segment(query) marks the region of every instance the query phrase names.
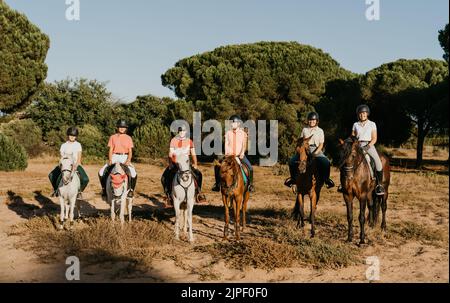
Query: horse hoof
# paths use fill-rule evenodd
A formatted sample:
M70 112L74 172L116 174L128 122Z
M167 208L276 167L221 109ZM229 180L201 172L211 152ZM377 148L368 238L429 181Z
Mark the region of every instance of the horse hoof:
M64 224L60 224L59 226L59 230L63 230L64 228Z

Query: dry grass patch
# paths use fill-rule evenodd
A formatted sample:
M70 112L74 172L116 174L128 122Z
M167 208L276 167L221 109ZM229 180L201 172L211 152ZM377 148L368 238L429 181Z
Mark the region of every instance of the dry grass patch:
M134 269L149 266L156 255L161 252L164 246L172 243L172 233L162 225L153 221L135 220L131 224L127 223L122 227L119 222L113 223L107 217L91 218L85 222L77 222L70 231L60 231L55 228L58 218L45 216L43 217L36 217L13 227L8 235L22 236L19 244L21 248L35 252L43 262L49 262L63 258L69 255L75 255L82 261L89 264L94 264L112 262L129 262Z
M440 247L448 241L447 234L442 230L429 227L410 221L404 221L399 223L394 223L390 226L389 231L393 233L398 235L405 240L415 240L420 242L424 244L428 244Z

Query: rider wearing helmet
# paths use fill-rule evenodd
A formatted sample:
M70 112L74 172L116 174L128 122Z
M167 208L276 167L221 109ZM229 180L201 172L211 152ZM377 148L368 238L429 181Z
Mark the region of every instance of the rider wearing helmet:
M231 155L236 156L248 167L249 171L249 184L248 188L249 192L254 192L255 190L253 183L253 169L250 163L245 154L247 147L248 136L246 132L240 127L242 120L238 115L234 115L230 117L232 129L226 132L225 137L225 156L229 156ZM215 169L215 183L211 191L220 191L220 173L217 166Z
M376 177L377 185L375 191L377 195L384 195L384 188L382 184L383 180L383 169L381 160L375 147L377 140L377 129L376 124L368 119L370 113L370 109L366 104L357 106L356 113L359 121L354 123L352 130L352 136L355 136L358 140L362 149L370 155L374 160L376 168Z
M116 128L117 126L117 133L111 136L108 143L109 151L109 162L102 167L99 172L99 176L102 187L102 196L106 196L106 182L108 174L104 172L108 172L107 168L114 164L118 162L126 165L127 166L131 176L130 181L130 190L128 194L129 199L133 197L137 179L136 171L134 167L131 163L132 157L133 142L131 137L126 134L128 127L128 123L122 119L117 121Z
M195 147L193 141L187 137L187 131L186 126L182 125L178 129L177 135L170 141L169 158L169 166L165 170L162 176L161 181L166 195L167 201L171 201L171 196L172 182L177 171L176 161L176 157L181 154L192 157L192 162L191 169L195 180L197 185L196 188L196 193L198 202L201 203L206 202L206 198L202 192L201 194L202 182L203 177L201 172L198 168L198 163L195 151Z
M318 126L319 122L319 114L315 112L310 112L307 117L308 122L308 126L302 129L301 138L306 138L311 137L309 144L310 144L309 149L310 153L317 162L320 175L323 181L327 186L327 188L331 188L335 186L334 182L330 178L330 162L323 152L323 149L325 138L323 130ZM295 184L297 175L297 163L299 160L299 156L297 152L290 160L289 163L290 177L285 183L286 186L290 187Z
M73 170L76 170L80 177L80 191L78 194L77 199L82 199L82 193L88 184L89 183L89 179L85 171L81 165L82 151L82 146L77 140L79 133L78 129L75 127L69 127L66 132L67 137L67 141L61 145L60 150L61 157L68 156L73 158L75 164L74 165ZM61 175L61 170L59 166L58 166L49 174L49 178L52 184L54 191L53 196L57 196L58 194L59 179Z

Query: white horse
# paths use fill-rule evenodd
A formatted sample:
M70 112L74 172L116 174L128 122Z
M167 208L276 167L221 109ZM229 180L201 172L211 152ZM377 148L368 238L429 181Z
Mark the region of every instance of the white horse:
M115 208L118 203L120 207L119 217L122 224L125 222L125 211L128 211L129 218L129 222L133 221L132 220L132 203L133 199L127 197L129 191L128 186L128 177L127 175L119 163L115 163L115 164L110 174L107 179L106 186L107 200L110 205L111 209L111 218L114 222L116 214Z
M172 197L176 216L175 229L175 237L178 241L179 239L180 220L182 220L183 226L183 231L187 233L187 226L189 223L189 235L188 239L190 243L194 241L192 226L193 209L195 198L195 184L193 175L190 166L189 157L185 155L179 155L176 159L178 170L174 178L172 186Z
M58 186L60 205L61 210L60 215L60 229L64 229L64 221L69 219L71 224L74 220L74 210L76 203L78 193L80 189L80 179L78 175L74 169L75 162L73 157L64 155L61 159L59 164L61 171L62 176L60 184ZM77 208L79 216L80 214L80 206L78 203Z

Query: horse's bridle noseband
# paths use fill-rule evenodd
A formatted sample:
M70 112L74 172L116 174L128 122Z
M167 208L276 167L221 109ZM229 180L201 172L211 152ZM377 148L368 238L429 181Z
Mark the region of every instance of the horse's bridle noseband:
M190 168L187 170L183 170L185 171L179 170L177 172L177 181L180 186L184 189L185 193L184 201L182 201L187 203L187 192L190 186L192 185L193 181L192 171ZM181 184L180 177L184 176L182 175L187 175L188 173L191 178L189 185L186 187Z

